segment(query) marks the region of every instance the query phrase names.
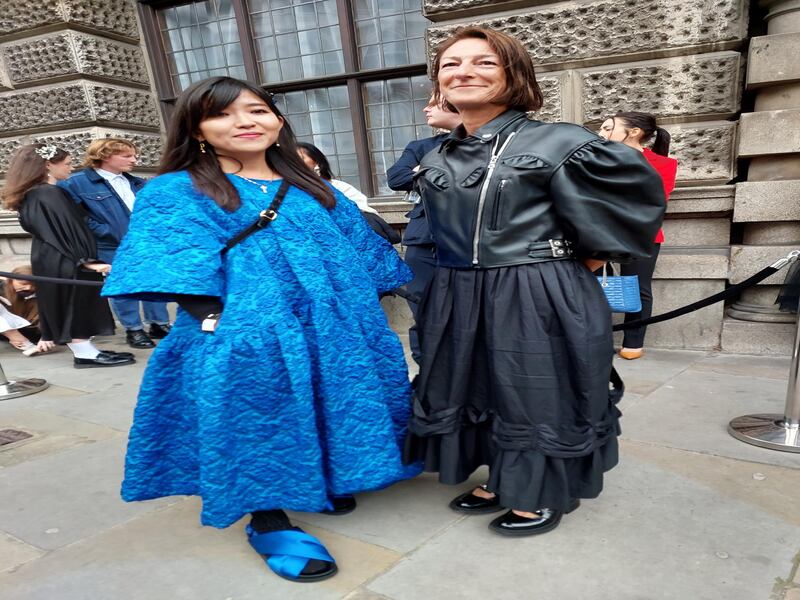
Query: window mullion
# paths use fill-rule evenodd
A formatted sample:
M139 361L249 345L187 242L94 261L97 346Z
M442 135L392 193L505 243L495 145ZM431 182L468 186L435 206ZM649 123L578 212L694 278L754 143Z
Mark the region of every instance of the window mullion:
M232 0L232 4L236 20L245 71L248 80L258 85L261 80L259 73L258 65L253 37L251 31L249 15L245 0Z

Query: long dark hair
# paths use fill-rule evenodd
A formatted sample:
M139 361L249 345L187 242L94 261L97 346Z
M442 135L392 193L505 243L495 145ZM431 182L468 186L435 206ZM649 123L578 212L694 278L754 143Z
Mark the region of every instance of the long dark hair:
M611 119L615 121L620 120L629 128L640 128L643 132L643 138L639 141L643 144L647 142L655 135L655 139L652 145L652 151L657 154L668 157L671 138L670 134L664 129L657 126L657 122L655 116L648 113L629 111L629 112L617 112Z
M259 87L243 81L228 77L213 77L196 83L183 92L177 100L174 113L168 128L166 145L159 170L160 174L184 170L188 171L196 188L213 199L223 208L229 211L237 210L241 202L238 192L220 166L217 154L211 145L205 142L205 154L200 149L200 143L195 137L199 132L199 124L207 118L220 113L238 98L242 92L249 91L262 100L277 117L284 118L269 93ZM266 149L265 157L268 166L291 184L316 198L323 206L334 207L335 200L332 192L301 159L297 152L296 138L288 122L285 118L276 143Z
M38 143L24 146L18 149L11 161L7 172L4 186L1 192L4 207L10 210L18 210L26 193L36 185L46 183L48 176L46 162L59 163L63 161L69 156L68 152L55 146ZM46 160L38 151L51 157Z
M303 142L298 142L297 147L311 158L317 165L319 176L324 179L329 181L334 178L330 164L324 153L317 147L311 143Z

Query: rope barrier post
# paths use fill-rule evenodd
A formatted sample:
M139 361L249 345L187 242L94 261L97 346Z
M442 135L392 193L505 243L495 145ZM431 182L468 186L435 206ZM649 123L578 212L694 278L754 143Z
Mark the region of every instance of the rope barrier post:
M744 442L765 448L782 451L800 453L800 316L798 317L789 376L784 414L755 414L738 417L729 422L728 432L734 437ZM798 259L797 253L793 253L780 261L788 261L781 266Z
M4 400L11 400L11 398L18 398L21 396L27 396L41 391L47 389L50 385L46 380L33 377L29 379L21 379L17 381L9 380L5 372L0 364L0 403Z

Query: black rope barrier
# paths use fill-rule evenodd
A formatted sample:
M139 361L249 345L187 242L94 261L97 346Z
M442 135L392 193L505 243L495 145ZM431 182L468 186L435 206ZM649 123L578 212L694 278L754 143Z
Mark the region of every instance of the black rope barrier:
M782 258L743 281L717 293L693 303L668 312L646 319L641 319L627 323L622 323L612 326L614 331L631 329L658 323L676 318L738 295L741 291L757 284L789 264L800 258L800 251L793 251L786 257ZM53 283L67 285L78 285L102 287L104 282L18 274L0 271L0 277L37 282ZM396 288L392 293L408 301L418 304L421 298L418 294L413 294L402 288Z

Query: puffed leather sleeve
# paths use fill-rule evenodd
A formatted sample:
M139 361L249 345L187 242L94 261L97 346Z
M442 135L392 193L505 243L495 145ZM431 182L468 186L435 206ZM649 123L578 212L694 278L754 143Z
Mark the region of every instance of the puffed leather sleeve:
M551 192L555 210L568 236L576 245L577 257L625 261L650 256L653 250L653 240L661 226L666 206L665 195L661 178L638 151L622 144L599 139L582 146L572 153L555 171L551 179Z

